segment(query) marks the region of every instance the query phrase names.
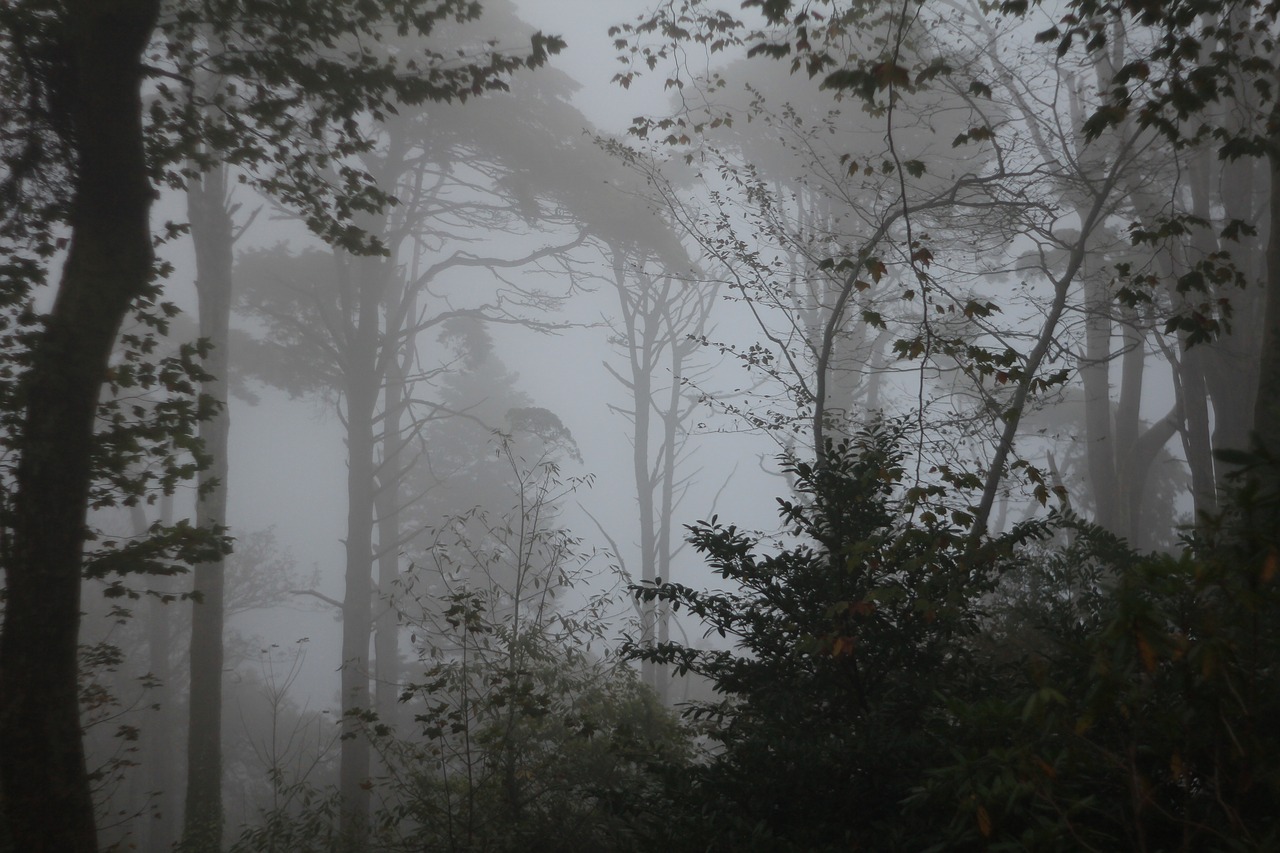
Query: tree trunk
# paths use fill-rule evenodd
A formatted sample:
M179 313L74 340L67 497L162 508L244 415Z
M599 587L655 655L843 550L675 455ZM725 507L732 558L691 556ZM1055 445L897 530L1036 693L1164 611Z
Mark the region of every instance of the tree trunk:
M1112 322L1109 307L1110 298L1105 285L1092 270L1082 271L1086 325L1086 351L1079 368L1084 390L1087 466L1090 490L1094 498L1094 522L1111 533L1121 534L1117 524L1117 488L1115 462L1118 456L1112 431L1112 421L1110 381Z
M147 789L153 798L153 813L147 823L146 851L169 851L176 839L177 818L181 814L177 768L174 763L175 735L179 726L175 705L177 693L172 663L172 651L174 635L173 612L174 604L163 600L157 595L147 599L147 652L149 673L157 683L151 690L151 698L155 708L150 721L144 727L144 761ZM134 522L134 536L145 537L151 524L142 505L132 507ZM150 584L152 591L164 595L177 593L173 578L155 577ZM172 524L172 496L165 496L161 501L160 524Z
M346 416L348 465L348 521L346 543L346 584L343 608L341 699L343 718L339 778L341 805L340 835L349 849L359 849L368 824L370 804L370 744L364 732L362 715L371 709L369 678L369 651L372 617L373 538L375 503L374 421L381 380L378 364L380 329L379 311L386 271L385 264L375 259L344 259L340 268L340 284L356 303L347 322Z
M378 533L378 598L374 623L375 641L375 683L374 704L380 723L393 728L398 723L399 669L398 637L399 625L395 604L396 586L400 571L401 517L401 483L404 472L406 443L402 432L407 413L406 377L405 360L395 343L396 335L388 328L385 358L388 366L381 434L382 457L377 474L377 493L376 502ZM387 317L395 313L395 305L388 304Z
M97 850L93 809L81 737L77 684L77 651L82 563L95 415L114 340L132 301L144 291L154 271L149 214L153 195L144 154L141 103L141 56L157 21L159 0L69 1L65 14L67 95L76 159L70 247L53 309L35 346L25 383L26 403L14 506L12 549L6 556L7 598L0 653L0 779L11 844L24 853L75 853Z
M196 286L198 295L200 335L213 345L202 366L213 378L202 384L202 392L223 404L214 416L200 425L200 437L212 463L198 475L201 497L196 506L196 524L203 529L223 528L226 524L229 416L226 404L233 259L233 224L226 202L226 170L219 165L188 186L188 209L196 255ZM199 597L193 607L190 658L190 687L186 805L183 831L184 849L195 851L219 851L222 839L221 740L224 568L222 559L195 566L193 588Z
M1263 448L1275 456L1280 457L1280 151L1272 150L1269 159L1271 188L1265 282L1265 314L1253 426L1255 438ZM1280 489L1280 476L1274 467L1267 472L1265 485L1273 490ZM1279 117L1280 106L1272 115Z

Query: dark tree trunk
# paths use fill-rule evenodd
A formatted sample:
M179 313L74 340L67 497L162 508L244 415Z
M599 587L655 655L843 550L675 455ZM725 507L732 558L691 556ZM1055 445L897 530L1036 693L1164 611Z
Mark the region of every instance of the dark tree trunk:
M0 651L0 777L11 844L24 853L75 853L97 849L93 810L82 745L77 690L77 650L86 508L91 475L91 447L98 401L115 337L132 301L145 290L154 270L149 216L153 195L144 154L140 90L142 53L155 26L159 1L69 2L65 14L67 93L76 159L71 243L54 307L34 348L32 365L25 381L26 403L14 511L12 550L6 557L7 602Z
M1261 447L1280 458L1280 151L1273 151L1269 159L1271 186L1265 280L1265 314L1253 426L1254 434ZM1280 489L1280 477L1272 468L1267 485L1273 489ZM1280 119L1280 106L1272 115Z
M201 424L200 436L212 463L198 476L202 497L196 506L197 526L203 529L225 528L227 500L227 455L230 419L226 403L233 260L233 225L226 201L226 171L219 165L188 186L188 210L196 256L196 284L199 307L200 335L213 345L202 366L213 377L202 385L202 392L224 404L213 417ZM222 705L224 564L221 559L195 566L193 588L199 597L193 607L190 658L190 701L186 803L183 832L184 848L193 851L220 851L222 835L221 711Z

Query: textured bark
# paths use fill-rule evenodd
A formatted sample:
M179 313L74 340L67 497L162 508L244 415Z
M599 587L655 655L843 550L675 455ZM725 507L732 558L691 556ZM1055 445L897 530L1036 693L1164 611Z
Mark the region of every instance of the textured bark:
M64 62L70 83L66 96L76 158L71 243L53 309L36 344L25 386L27 401L17 478L12 547L6 563L7 600L0 650L0 774L10 841L22 853L78 853L97 849L93 810L81 738L77 685L77 648L86 508L91 474L91 448L97 404L117 331L133 300L146 288L153 266L150 220L152 193L144 157L140 94L141 54L154 28L159 8L157 0L80 1L67 3Z
M221 711L222 705L224 565L222 559L195 566L193 588L198 596L193 608L190 659L191 678L186 801L183 832L184 848L193 851L216 851L221 848L222 830ZM196 284L199 307L200 335L213 345L202 366L213 378L202 384L202 392L225 404L227 397L228 350L233 268L233 225L226 201L226 170L219 165L188 186L188 210L196 256ZM215 416L201 424L200 436L212 463L198 475L202 498L196 506L197 526L207 529L226 527L229 412L224 404Z

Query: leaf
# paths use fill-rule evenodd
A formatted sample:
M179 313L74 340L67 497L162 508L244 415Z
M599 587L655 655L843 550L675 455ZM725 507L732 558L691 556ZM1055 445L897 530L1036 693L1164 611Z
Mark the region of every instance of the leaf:
M977 80L972 80L969 85L968 90L973 95L990 99L993 95L991 87L985 83Z
M984 806L979 805L977 809L976 816L979 831L984 838L990 838L992 831L992 824L990 816Z
M1149 673L1155 671L1158 661L1157 653L1145 637L1138 636L1137 639L1138 650L1144 667Z
M1280 571L1280 552L1273 546L1269 551L1264 561L1259 577L1260 583L1265 584L1269 583L1276 577L1278 569Z

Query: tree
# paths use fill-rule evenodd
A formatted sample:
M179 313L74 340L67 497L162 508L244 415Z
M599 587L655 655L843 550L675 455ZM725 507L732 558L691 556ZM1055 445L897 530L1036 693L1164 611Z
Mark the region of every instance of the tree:
M599 850L646 849L644 838L655 818L641 801L656 787L653 768L664 762L679 763L683 755L681 733L623 659L600 656L598 646L619 606L616 587L575 604L571 592L593 581L592 557L572 533L557 526L558 503L587 482L562 476L553 457L555 442L537 454L538 440L502 439L497 461L507 469L504 498L444 519L416 545L414 563L404 579L401 607L411 628L418 666L402 697L414 714L417 735L378 739L399 788L387 793L395 825L417 827L394 849Z
M936 452L925 464L963 489L982 484L972 508L977 538L1012 471L1021 471L1038 503L1048 502L1046 474L1016 450L1022 417L1076 374L1086 389L1086 430L1095 510L1108 528L1139 538L1146 475L1164 443L1180 431L1200 510L1210 510L1225 467L1214 462L1211 450L1242 443L1252 394L1240 391L1258 321L1257 290L1238 291L1261 266L1249 221L1260 219L1256 158L1268 152L1273 5L1188 2L1152 12L1135 3L1073 3L1068 17L1040 37L1060 48L1043 66L1059 85L1037 90L1025 75L1032 49L1005 60L1002 30L1025 31L1029 4L830 3L811 8L789 3L761 4L750 24L696 1L666 6L614 31L622 59L632 64L615 79L625 87L637 75L678 57L686 42L786 61L791 73L860 107L886 130L885 170L895 187L900 229L887 231L874 257L904 272L895 283L924 310L915 326L898 332L894 352L920 362L919 407L964 405L963 420L981 427L961 437L987 470L959 472ZM965 130L934 135L939 146L987 149L987 215L968 231L979 246L995 232L1037 240L1039 249L1001 269L999 240L985 258L962 258L920 208L930 200L917 179L945 174L947 155L907 153L903 122L924 116L935 93L949 90L965 104ZM668 66L669 86L698 88L673 116L637 120L632 133L689 151L736 119L716 104L733 64L701 75L678 61ZM1040 269L1029 309L1012 316L1010 302L961 285L966 267L991 275ZM1146 353L1161 352L1170 361L1178 405L1145 428L1140 419ZM758 269L767 285L782 290L783 268L764 255L753 256L731 233L721 244L742 269ZM848 281L874 286L865 252L837 252L827 263ZM945 198L936 218L953 223L971 198ZM798 398L804 415L825 403L810 390ZM1237 335L1225 335L1236 301L1243 310ZM1109 385L1114 359L1122 387L1115 407ZM840 163L862 168L859 153L846 148ZM1156 167L1171 160L1187 164L1178 176ZM1214 202L1214 183L1223 185L1222 205ZM757 181L750 196L769 197ZM1063 358L1078 340L1079 358Z
M382 144L362 157L366 168L403 196L404 203L381 217L365 219L364 227L387 247L388 257L371 259L344 252L304 252L292 259L283 251L258 252L241 258L242 307L266 320L269 336L262 376L295 392L318 391L336 402L347 432L348 466L347 595L344 599L344 714L351 720L343 742L342 788L359 813L368 811L369 744L360 734L360 715L373 711L391 725L397 713L398 624L392 604L406 536L402 529L408 496L403 484L411 469L423 427L442 412L421 394L424 383L448 368L422 362L419 337L456 319L537 326L529 314L556 305L560 296L504 280L502 272L551 263L583 238L556 234L551 244L508 257L474 255L466 246L478 230L520 232L535 220L552 229L566 222L563 213L538 214L537 194L546 188L525 179L521 156L558 141L557 128L544 125L538 114L539 99L558 100L558 95L533 88L521 98L504 98L388 119L378 126ZM467 294L472 303L431 298L431 290L462 271L493 270L494 288ZM524 149L505 152L502 142L514 133L505 123L527 123ZM375 672L369 670L369 636L375 625ZM461 202L454 195L478 189L487 194ZM376 596L371 574L376 564L379 573Z
M1279 278L1280 227L1274 214L1277 179L1276 133L1280 110L1275 83L1275 26L1280 10L1274 3L1252 2L1236 6L1201 0L1185 0L1152 10L1127 2L1112 4L1083 0L1071 6L1079 14L1040 34L1042 41L1055 41L1064 53L1079 39L1092 54L1113 50L1122 14L1132 14L1155 34L1143 52L1119 66L1102 102L1085 126L1091 136L1122 122L1134 122L1167 140L1176 149L1201 153L1193 159L1192 206L1186 215L1171 218L1177 224L1203 227L1212 210L1206 185L1216 171L1233 192L1223 200L1227 221L1219 234L1201 231L1191 247L1210 257L1227 246L1235 266L1255 281L1262 280L1261 296L1246 295L1242 301L1248 323L1261 314L1258 373L1241 384L1238 371L1250 361L1252 334L1224 349L1224 358L1197 367L1208 377L1212 395L1223 400L1213 449L1241 448L1249 421L1261 446L1273 449L1277 441L1275 412L1280 394ZM1252 192L1259 171L1250 160L1264 160L1272 183L1265 259L1259 257L1251 238L1264 207ZM1186 274L1177 278L1180 290L1203 284ZM1216 150L1218 168L1204 155ZM1244 252L1236 245L1245 236Z
M975 850L1007 845L1036 850L1263 850L1278 842L1270 805L1279 786L1275 734L1252 721L1272 718L1280 701L1272 671L1280 632L1276 594L1276 501L1246 481L1264 479L1257 459L1238 454L1230 461L1240 466L1223 501L1227 514L1206 519L1176 553L1142 556L1102 529L1067 520L1071 544L1028 556L1021 570L1006 577L977 652L994 664L987 694L977 701L952 703L946 739L953 751L917 794L916 803L953 812L936 849Z
M6 191L23 192L20 181L38 179L37 163L21 162L47 144L66 160L53 166L71 193L39 202L54 205L70 226L71 237L56 300L34 343L23 386L25 404L10 544L5 555L7 594L0 648L0 775L10 843L17 849L36 851L92 851L98 848L81 740L77 688L77 640L83 540L91 477L94 422L100 390L117 332L132 303L146 294L153 275L150 211L152 192L145 152L140 90L144 76L142 58L156 24L160 4L154 0L121 0L106 4L75 2L53 11L31 4L7 7L2 20L6 61ZM13 150L16 104L33 107L23 149ZM55 129L57 134L40 135L36 122ZM20 278L13 282L25 292L31 283Z
M787 460L784 467L795 477L797 497L778 501L789 541L766 545L757 537L714 519L690 527L690 541L729 588L704 592L674 583L633 587L642 598L663 600L700 618L710 633L729 638L732 647L697 649L675 643L633 648L631 653L707 677L724 700L691 704L685 713L706 721L705 735L714 747L673 798L687 808L671 842L679 849L772 850L916 849L926 831L902 820L899 805L948 751L932 732L948 698L981 693L983 676L969 643L980 627L982 597L990 592L1015 538L986 543L976 552L968 550L966 529L919 507L899 491L907 475L901 450L902 426L875 425L856 432L848 442L832 446L824 465Z
M202 424L200 438L211 464L200 474L201 496L196 508L196 526L218 532L225 529L229 483L227 453L230 429L229 400L229 361L234 231L227 191L227 169L219 164L188 184L188 212L196 255L196 285L201 338L212 346L204 367L211 378L203 384L203 393L224 404L217 413ZM184 837L190 844L207 835L209 848L220 847L221 807L221 722L223 662L224 568L221 559L195 566L192 589L197 597L192 619L186 801L184 813Z
M281 21L291 29L287 47L277 37L271 8L255 19L232 22L221 10L187 5L166 21L168 44L153 66L142 61L158 27L159 2L122 0L106 4L32 2L6 7L0 22L6 51L3 145L7 272L15 305L24 303L54 242L50 229L64 223L70 230L67 256L54 306L31 341L29 364L22 377L22 422L6 569L8 596L0 653L3 703L0 713L0 774L12 843L28 850L93 850L96 844L76 707L76 638L85 518L92 475L94 418L116 333L131 306L151 293L154 274L150 211L155 173L184 158L196 142L217 140L275 191L308 211L311 226L329 238L365 245L348 221L353 208L377 206L387 201L354 171L345 174L347 185L335 194L312 167L364 146L355 115L387 108L391 96L406 102L459 97L499 84L498 76L514 67L540 64L560 43L537 34L526 57L491 54L423 74L401 75L399 59L376 61L355 50L349 68L328 51L336 33L367 32L387 19L409 31L428 32L439 18L475 13L473 6L444 2L429 9L371 9L365 4L291 6ZM215 128L198 120L202 99L159 86L163 98L147 113L152 127L144 127L141 93L144 78L171 70L183 81L207 44L192 29L205 23L245 40L214 63L218 72L250 82L246 109L218 111L229 123ZM308 134L299 134L300 103L312 108ZM219 93L212 100L224 106L234 99ZM305 150L297 145L305 136L317 143ZM258 133L237 133L256 120Z
M644 246L629 249L610 245L614 289L618 297L621 317L614 328L614 341L625 356L625 367L620 372L606 362L606 369L628 392L631 405L614 408L632 423L632 471L638 502L639 581L650 584L660 579L673 580L673 559L682 546L672 541L676 510L696 473L678 470L688 454L689 422L700 402L688 394L688 386L699 374L693 362L703 340L718 289L714 284L685 279L681 268L690 266L682 253L673 257ZM645 644L668 641L670 613L651 602L640 602L640 641ZM669 673L647 660L642 663L641 680L655 690L661 702L666 703ZM626 571L625 556L617 553L621 566Z

